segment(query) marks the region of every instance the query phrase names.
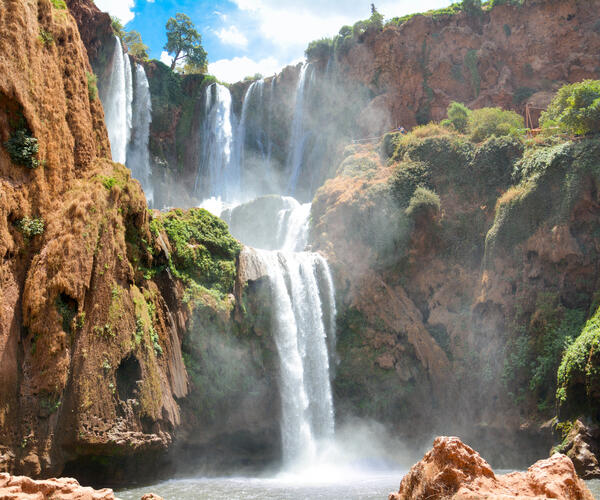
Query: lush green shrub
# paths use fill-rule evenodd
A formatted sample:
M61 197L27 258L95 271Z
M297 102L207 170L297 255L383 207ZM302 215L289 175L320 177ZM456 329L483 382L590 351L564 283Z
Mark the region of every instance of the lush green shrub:
M385 134L382 140L381 145L381 154L384 159L388 159L392 157L396 147L396 140L403 135L398 132L391 132L386 134Z
M43 219L39 218L30 218L26 216L19 220L17 224L18 229L21 231L25 238L29 239L37 235L43 234L44 230L44 223Z
M51 0L51 2L55 9L63 10L67 9L67 6L65 0Z
M600 387L600 372L599 367L600 363L598 347L600 343L600 309L598 309L592 318L588 321L578 337L568 348L563 357L557 372L557 386L556 397L562 416L569 416L564 413L579 417L581 412L585 413L597 404L598 387Z
M482 7L481 0L463 0L462 5L462 9L469 15L480 15L482 11Z
M480 142L491 136L503 136L518 133L519 130L524 128L524 120L522 116L512 111L503 110L500 108L497 107L493 108L483 108L472 111L468 119L468 130L472 141L476 142Z
M17 129L11 136L8 141L4 143L4 146L8 152L13 163L33 169L39 166L39 162L37 158L39 147L37 138L31 136L26 129Z
M427 164L423 162L404 162L399 164L389 181L392 195L400 207L407 207L411 199L417 188L422 187L431 188L431 175Z
M581 82L561 87L546 111L542 113L540 121L544 128L557 125L566 132L577 134L600 133L600 80L586 80Z
M310 42L305 52L305 55L308 61L317 60L327 60L330 56L334 48L334 43L333 39L329 38L321 38L321 39Z
M447 116L450 121L456 130L461 133L465 133L467 129L468 121L469 116L472 111L463 104L458 102L452 101L447 109Z
M97 78L95 74L86 71L86 76L88 89L89 97L92 101L96 99L98 95L97 82Z
M173 249L173 253L170 257L170 267L174 274L185 281L189 285L197 284L212 289L221 294L231 293L235 276L235 260L241 249L241 245L231 236L226 223L203 209L191 209L185 212L178 208L152 221L151 228L155 234L164 229Z
M524 148L523 144L519 139L512 137L498 137L492 136L477 148L470 165L473 176L474 184L482 187L485 193L492 196L497 196L498 191L505 190L511 185L513 172L515 164L523 155Z
M418 187L414 192L411 198L408 206L405 211L406 214L414 217L418 215L422 215L435 216L440 212L441 204L439 196L431 190L423 187Z

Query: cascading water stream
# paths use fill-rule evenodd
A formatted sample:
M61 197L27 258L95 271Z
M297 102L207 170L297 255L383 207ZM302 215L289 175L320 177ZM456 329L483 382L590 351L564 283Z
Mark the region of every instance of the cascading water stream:
M140 181L149 202L153 197L153 188L151 182L151 171L150 156L148 147L152 108L148 81L143 66L135 63L135 86L130 56L124 53L120 40L115 35L115 45L111 62L106 80L100 87L100 97L103 105L107 130L111 147L113 161L125 164L132 172L132 176Z
M303 466L315 460L322 444L332 439L334 432L334 411L330 380L330 358L335 349L335 303L333 281L326 261L320 254L303 251L307 244L310 204L301 204L291 197L282 197L279 202L282 207L272 219L277 226L277 231L272 231L270 238L263 236L261 240L269 250L252 250L253 257L258 260L268 279L272 298L271 319L280 365L281 427L284 461L288 467ZM250 203L247 208L256 216L260 216L256 204Z
M298 180L302 168L306 139L306 135L304 119L305 109L305 97L307 88L307 75L312 74L309 70L311 64L304 64L301 69L298 83L296 91L296 100L294 114L291 128L290 143L287 164L289 175L287 190L292 195L295 193Z
M152 109L151 98L148 80L144 68L139 64L135 64L135 87L133 103L131 138L127 153L126 165L131 169L133 177L139 180L149 201L153 199L153 187L151 183L151 169L149 148L148 148L150 125L152 118Z
M205 117L201 133L202 152L194 189L196 193L205 193L209 197L222 198L228 201L233 201L239 196L241 184L241 174L239 162L233 150L234 144L233 140L234 120L231 95L228 89L222 85L216 83L207 87L205 97Z
M100 88L100 95L105 114L105 120L111 147L113 161L126 164L127 146L131 123L131 101L132 97L131 84L131 69L128 57L124 55L120 40L115 35L115 46L111 63L108 80L105 85ZM129 79L126 71L129 67Z

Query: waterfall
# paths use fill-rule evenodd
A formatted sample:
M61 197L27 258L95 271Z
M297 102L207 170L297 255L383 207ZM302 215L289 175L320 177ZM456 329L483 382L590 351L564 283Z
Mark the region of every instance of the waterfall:
M291 130L287 167L289 174L289 179L287 189L290 194L294 194L303 163L304 149L307 137L305 129L304 116L305 108L306 80L310 64L303 64L300 73L296 93L296 98L295 107Z
M324 321L323 301L320 294L318 283L327 264L319 254L304 252L259 251L259 255L267 271L273 299L272 316L275 340L280 362L280 389L282 409L281 423L283 454L286 463L308 462L315 458L318 450L318 441L334 437L334 416L329 373L329 358L327 346L327 333Z
M100 97L103 105L107 130L111 147L113 161L125 164L132 172L132 176L140 182L149 201L153 199L153 188L151 182L151 169L150 156L148 148L150 125L152 117L151 97L148 82L144 68L139 64L135 63L135 82L129 55L124 54L120 39L115 36L115 44L112 58L105 80L100 83Z
M284 251L301 251L305 249L308 240L309 220L311 205L310 203L301 204L293 198L289 197L282 197L287 206L278 212L277 239L280 249Z
M234 121L231 95L228 89L222 85L216 83L207 87L205 97L205 117L201 132L202 151L194 189L196 193L232 201L240 194L241 180L241 175L239 162L232 150L234 146L233 139Z
M131 138L127 153L126 165L132 172L133 177L140 181L144 191L148 200L151 201L153 197L153 188L151 182L151 169L149 148L148 148L150 125L152 118L152 112L151 97L147 77L144 68L139 64L135 64L135 89L133 103Z
M310 209L310 204L301 204L292 198L268 196L235 208L229 215L237 228L269 249L251 250L252 257L257 260L268 280L271 294L271 320L280 366L281 426L283 454L286 465L299 465L308 463L317 458L321 444L334 436L334 412L330 379L330 358L335 361L335 299L332 277L326 260L317 253L303 251L307 243ZM263 225L278 229L257 236ZM271 213L265 217L265 210L270 208Z
M111 147L113 161L125 164L126 160L127 146L130 131L131 119L131 100L132 96L131 85L131 70L128 57L124 57L123 50L119 38L115 36L115 44L107 82L99 91L105 114L105 120ZM127 77L127 68L129 68L129 77Z

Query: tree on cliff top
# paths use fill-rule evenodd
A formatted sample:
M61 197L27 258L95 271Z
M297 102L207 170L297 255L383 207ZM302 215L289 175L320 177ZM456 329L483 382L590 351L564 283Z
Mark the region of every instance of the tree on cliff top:
M207 54L201 44L201 35L198 33L190 19L187 15L178 12L174 18L170 18L166 23L167 37L167 42L163 48L174 57L171 66L171 70L174 70L178 62L184 62L188 66L205 69L207 61Z
M564 131L575 134L583 134L600 133L600 80L583 80L585 81L563 86L559 90L546 111L542 113L540 120L543 128L550 128L558 126Z

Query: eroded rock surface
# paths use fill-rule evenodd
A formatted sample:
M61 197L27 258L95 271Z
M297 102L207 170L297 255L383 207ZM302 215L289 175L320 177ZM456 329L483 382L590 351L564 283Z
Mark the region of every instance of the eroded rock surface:
M547 459L538 461L525 471L496 476L489 465L478 453L455 437L437 437L432 448L421 461L414 465L402 480L399 491L389 495L389 500L436 499L509 499L516 498L539 499L592 500L593 496L583 481L577 476L572 461L567 457L558 453Z
M116 498L112 490L108 489L95 490L89 487L83 487L74 478L65 478L42 480L35 481L25 476L12 476L6 473L0 473L0 497L4 500L43 500L51 498L58 500L115 500Z

